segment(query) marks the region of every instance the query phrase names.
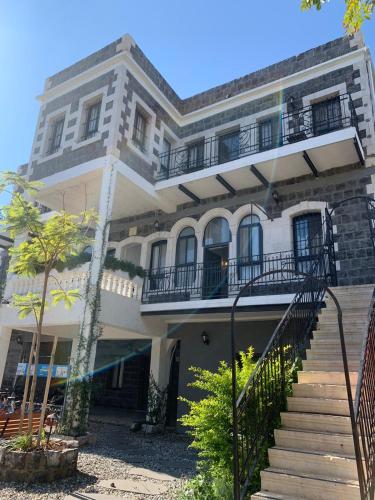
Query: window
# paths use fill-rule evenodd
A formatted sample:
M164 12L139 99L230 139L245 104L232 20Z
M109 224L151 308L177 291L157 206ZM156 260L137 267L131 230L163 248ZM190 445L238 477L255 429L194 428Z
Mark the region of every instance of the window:
M63 131L64 123L64 118L62 118L55 120L52 124L52 129L51 134L50 141L47 154L52 154L58 151L61 145Z
M181 231L177 241L176 254L176 287L191 286L195 280L196 254L196 241L194 229L189 226Z
M204 239L204 247L229 243L231 240L231 235L228 222L225 218L221 217L217 217L210 221L207 225L205 230Z
M319 135L341 128L342 124L342 119L340 97L336 95L336 97L320 102L312 104L313 128L315 135Z
M238 269L239 279L242 280L248 281L261 274L262 270L263 237L261 224L258 215L249 215L244 217L240 223L238 231L238 247L237 251L238 259Z
M204 164L204 147L205 143L203 139L198 142L188 145L187 150L187 168L189 171L198 169L203 168Z
M106 256L109 257L115 257L116 251L116 249L114 248L109 248L108 250L107 248Z
M98 132L99 126L99 122L101 105L101 101L99 101L93 104L92 104L87 107L86 120L83 139L85 140L90 138L94 136Z
M163 138L162 149L160 158L160 162L162 170L168 172L170 167L171 153L171 144L165 137Z
M151 290L161 289L163 287L166 261L167 240L162 240L155 243L153 243L151 251L150 270L150 286Z
M282 134L280 118L279 116L275 116L259 121L259 148L261 151L271 149L278 146L282 145Z
M296 270L302 272L308 273L312 264L322 245L322 230L321 213L310 213L293 218L294 251Z
M240 130L223 135L219 136L218 151L219 159L219 163L223 163L228 162L234 160L238 158L240 154Z
M136 145L144 152L146 148L146 139L147 121L146 117L137 109L135 115L134 127L133 134L133 140Z

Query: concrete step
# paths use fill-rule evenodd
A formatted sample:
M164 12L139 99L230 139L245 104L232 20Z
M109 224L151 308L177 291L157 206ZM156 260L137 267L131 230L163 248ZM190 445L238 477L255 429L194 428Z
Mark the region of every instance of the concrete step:
M343 371L334 372L332 371L328 372L324 371L298 371L298 382L301 384L318 384L341 385L346 385L345 376ZM358 372L351 372L349 373L351 384L354 386L356 386L358 379Z
M319 414L295 412L281 412L281 422L283 428L289 428L297 430L303 430L315 432L331 432L350 435L352 431L350 417L324 414Z
M303 369L307 371L332 371L334 372L343 371L343 365L342 360L338 360L334 361L330 360L303 360ZM358 371L360 366L359 361L355 361L349 360L349 371Z
M310 340L311 349L322 350L328 349L331 350L337 350L341 352L341 344L339 335L335 338L314 338ZM359 336L353 336L349 339L345 337L345 344L347 349L352 349L356 348L361 349L362 347L362 337L358 335Z
M344 479L357 480L358 476L356 462L355 458L350 458L336 454L328 454L325 452L306 452L301 450L273 447L268 450L270 467L283 469L282 468L294 473L306 473L315 474L320 476L340 478Z
M328 432L320 432L296 429L275 429L275 443L278 448L291 448L308 452L324 452L332 454L338 453L342 456L346 456L350 458L355 458L353 439L351 434L343 434Z
M348 416L349 412L348 401L339 399L310 398L292 397L287 398L288 411L308 413L320 413L335 415Z
M318 384L314 383L300 383L296 384L293 384L293 397L302 398L314 398L335 399L342 400L347 399L347 390L346 385ZM352 386L352 393L354 398L356 386Z
M256 493L251 496L251 500L301 500L301 496L297 497L292 497L289 495L283 495L278 493L261 491Z
M361 307L353 308L349 309L349 308L342 309L342 315L343 319L354 318L363 319L368 317L370 307L366 304ZM319 317L322 318L333 318L337 319L337 309L333 308L326 308L321 310Z
M336 361L342 360L342 354L341 350L339 351L329 350L327 349L326 351L313 349L306 349L306 358L309 360L329 360ZM348 349L346 349L347 359L355 361L360 360L360 351L358 348L356 351Z
M367 328L368 322L366 319L347 319L343 318L343 327L345 332L349 328L355 330L359 329L361 330ZM334 329L334 328L338 329L339 325L336 318L325 318L319 317L316 328L319 330L325 329L327 326L327 330Z
M313 331L313 340L322 341L326 340L330 342L340 342L340 336L338 330L332 331L318 330ZM351 332L348 331L344 331L344 338L346 342L351 343L349 342L355 343L362 342L366 332L365 330L361 331L356 330Z
M327 480L326 478L307 474L292 474L282 469L269 468L261 472L261 477L262 491L276 492L293 497L302 498L308 500L360 500L360 493L358 481L333 479Z

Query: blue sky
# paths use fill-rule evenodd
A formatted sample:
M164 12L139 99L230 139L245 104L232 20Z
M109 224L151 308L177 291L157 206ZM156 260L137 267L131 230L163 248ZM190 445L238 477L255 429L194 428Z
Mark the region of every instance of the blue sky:
M335 38L343 34L342 21L344 0L333 0L320 12L300 12L299 0L271 0L265 1L245 0L228 1L218 0L160 1L90 0L0 0L0 108L1 112L0 131L1 170L11 170L28 161L38 112L38 104L35 97L42 92L45 78L82 58L128 32L133 36L142 49L181 97L185 97L240 76ZM367 44L375 52L375 20L365 25L363 30Z

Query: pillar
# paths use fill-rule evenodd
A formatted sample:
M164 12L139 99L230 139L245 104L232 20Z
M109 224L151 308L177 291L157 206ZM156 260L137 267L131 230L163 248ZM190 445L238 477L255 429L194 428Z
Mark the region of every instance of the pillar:
M94 235L92 258L89 270L81 322L77 339L73 340L71 360L72 366L71 378L68 383L64 416L64 432L74 435L86 433L91 383L96 354L97 340L100 333L99 317L100 309L100 288L98 288L107 247L109 232L109 222L111 218L116 178L116 171L113 165L109 164L103 170L99 201L98 222Z
M9 328L2 327L0 330L0 387L2 386L2 382L3 380L6 363L8 355L9 348L11 337L12 330Z
M154 426L164 426L166 417L168 390L169 376L170 372L172 347L175 340L163 338L152 338L152 344L150 370L150 378L148 398L148 405L147 422Z

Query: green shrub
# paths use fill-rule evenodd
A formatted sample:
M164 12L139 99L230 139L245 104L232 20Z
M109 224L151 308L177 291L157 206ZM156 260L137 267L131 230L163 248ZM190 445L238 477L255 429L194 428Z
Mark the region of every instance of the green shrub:
M180 499L184 500L189 498L202 500L229 499L233 498L233 442L232 419L232 374L231 367L222 360L216 372L194 367L190 368L194 375L194 380L189 386L204 391L205 395L200 401L191 401L184 398L179 399L188 405L188 413L183 416L179 420L183 426L188 428L187 432L193 439L191 446L198 451L197 475L186 483L180 493ZM262 407L272 405L272 395L281 393L280 370L280 363L274 359L272 369L265 368L268 374L267 384L271 384L267 389L264 380L261 389L266 399L255 398L260 406L248 408L246 416L248 434L241 438L250 440L258 430L257 426L259 413L262 412ZM273 443L273 429L280 426L279 406L276 401L275 411L269 426L264 429L265 440L259 455L259 460L250 487L250 491L256 491L259 487L260 470L264 469L268 464L267 450ZM236 396L240 395L256 366L253 356L253 348L249 348L247 352L240 353L236 371L237 375ZM285 355L286 380L285 395L291 394L292 381L295 381L298 363L292 364Z
M33 435L31 434L22 434L24 435L19 435L13 438L9 443L8 447L13 451L25 451L23 452L31 451L34 447L34 442Z
M120 270L128 273L131 279L137 276L144 278L146 275L146 271L140 266L138 266L128 261L124 261L116 258L112 256L106 256L104 264L104 268L113 271ZM91 260L91 254L87 252L82 252L76 255L72 255L64 261L58 261L54 267L57 271L62 272L66 269L71 270L84 264ZM43 272L43 268L39 265L38 272Z

